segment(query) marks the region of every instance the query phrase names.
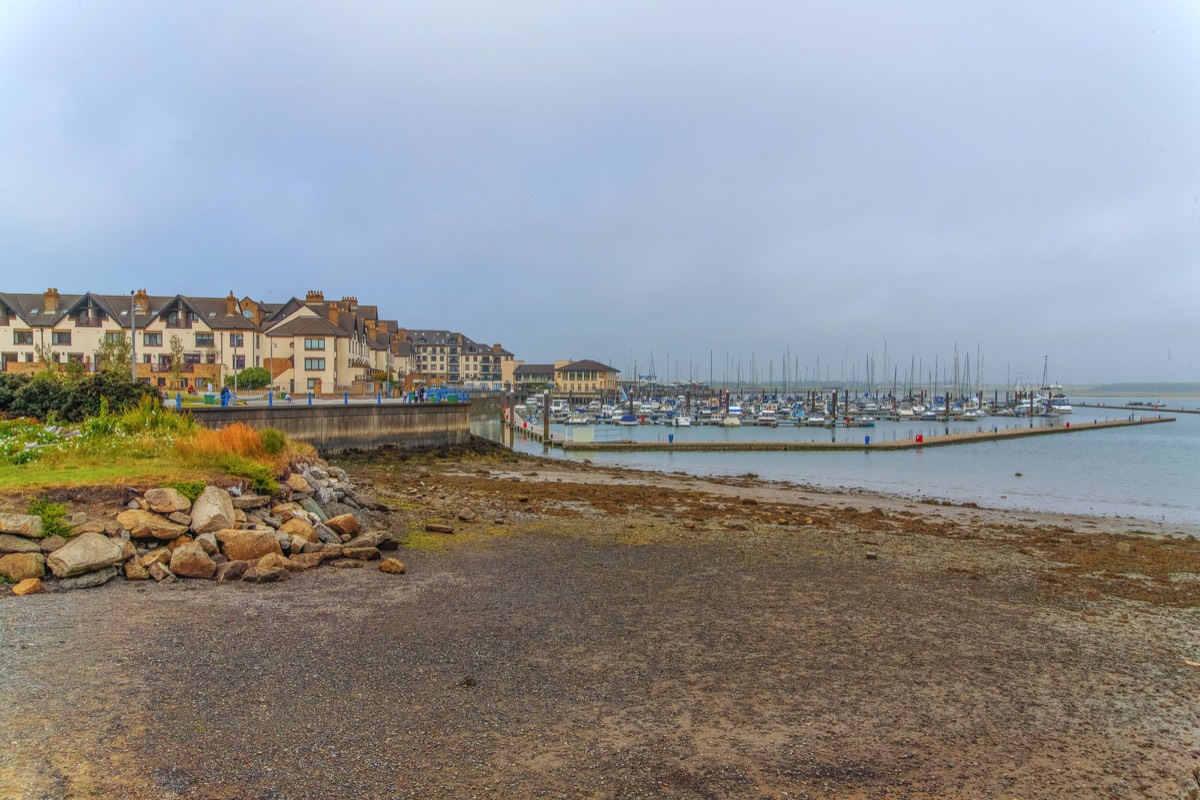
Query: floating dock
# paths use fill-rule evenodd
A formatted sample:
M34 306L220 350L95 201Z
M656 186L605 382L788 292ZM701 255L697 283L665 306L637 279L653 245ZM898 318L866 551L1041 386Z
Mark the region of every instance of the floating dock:
M911 438L887 441L871 441L869 434L858 441L689 441L633 441L585 442L553 440L552 445L561 447L568 452L620 452L653 451L690 452L750 451L773 452L806 451L847 451L880 450L893 451L997 441L1036 436L1063 434L1172 422L1175 418L1158 416L1124 420L1114 420L1085 423L1068 422L1058 425L963 433L952 433L929 437L918 434Z

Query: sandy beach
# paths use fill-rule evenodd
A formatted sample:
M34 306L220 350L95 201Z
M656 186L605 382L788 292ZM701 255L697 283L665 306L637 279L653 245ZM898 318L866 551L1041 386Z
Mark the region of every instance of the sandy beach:
M1200 764L1200 645L1195 636L1200 593L1200 546L1192 539L1157 537L1130 520L1003 512L765 483L752 476L723 480L607 469L493 453L438 458L381 452L337 461L390 509L367 520L402 537L406 576L390 576L373 569L322 569L273 585L111 583L98 589L0 600L0 796L175 798L661 798L996 798L1178 797L1181 782ZM425 532L430 521L454 526L453 535Z

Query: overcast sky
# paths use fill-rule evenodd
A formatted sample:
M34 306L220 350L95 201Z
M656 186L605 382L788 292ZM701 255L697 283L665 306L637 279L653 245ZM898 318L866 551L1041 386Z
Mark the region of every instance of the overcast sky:
M902 380L913 356L925 364L981 352L985 381L1039 380L1048 355L1051 379L1069 383L1133 380L1200 381L1200 6L1193 2L646 2L149 2L8 0L0 15L0 290L225 295L280 301L319 288L328 298L354 295L411 328L448 328L507 348L525 362L591 358L674 377L722 377L726 361L781 378L785 353L804 372L863 378L870 353L882 378L885 347Z

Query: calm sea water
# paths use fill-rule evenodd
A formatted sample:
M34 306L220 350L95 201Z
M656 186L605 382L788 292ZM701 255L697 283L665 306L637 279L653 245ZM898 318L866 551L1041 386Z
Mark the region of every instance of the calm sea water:
M1174 423L907 451L749 453L745 452L680 453L672 452L566 454L554 447L545 454L554 458L588 459L601 465L684 472L700 476L756 474L762 478L826 488L855 488L914 498L927 497L963 502L972 501L988 507L1129 517L1146 520L1157 531L1200 533L1200 414L1178 414ZM594 426L591 433L599 440L635 437L641 440L664 440L673 435L677 441L788 439L858 441L869 435L873 441L908 438L914 431L928 438L946 432L947 424L878 422L873 428L827 430L795 427L727 429L707 426L678 429L656 426L629 428ZM1129 417L1128 411L1076 407L1075 414L1061 418L1064 423ZM950 432L1030 425L1028 421L993 417L981 422L949 423ZM1168 400L1172 408L1200 408L1200 396ZM497 423L480 423L474 432L499 440L501 434ZM542 445L517 437L516 450L543 455ZM1082 398L1089 403L1125 404L1127 398ZM558 434L571 435L564 427L552 426ZM1160 412L1141 411L1137 414L1156 415Z

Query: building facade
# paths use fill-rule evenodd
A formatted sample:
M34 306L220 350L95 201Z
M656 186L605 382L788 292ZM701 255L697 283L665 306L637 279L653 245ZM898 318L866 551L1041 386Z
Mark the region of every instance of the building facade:
M65 295L52 288L41 294L0 293L0 371L29 373L76 363L86 372L96 371L106 352L131 351L137 377L165 391L219 388L229 376L249 367L265 367L276 390L315 394L395 392L416 385L498 389L512 382L513 356L499 345L481 345L460 333L434 330L413 331L401 328L395 320L380 320L377 306L360 304L354 296L328 301L320 290L280 303L267 303L246 297L153 296L142 290L126 295L83 294Z

